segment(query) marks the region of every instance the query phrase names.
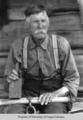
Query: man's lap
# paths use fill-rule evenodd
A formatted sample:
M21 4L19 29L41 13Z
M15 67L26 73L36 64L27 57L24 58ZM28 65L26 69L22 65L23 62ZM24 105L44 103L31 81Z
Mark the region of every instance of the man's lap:
M40 114L44 113L42 114L46 113L49 114L47 113L51 114L58 113L67 113L68 112L67 107L68 106L64 103L50 103L47 105L42 106L39 104L34 105L34 107L35 107L37 111L39 111ZM17 114L18 112L18 114L22 113L20 114L25 113L26 113L26 111L27 105L23 104L14 104L16 105L11 105L1 106L0 109L0 113L6 113L13 114Z

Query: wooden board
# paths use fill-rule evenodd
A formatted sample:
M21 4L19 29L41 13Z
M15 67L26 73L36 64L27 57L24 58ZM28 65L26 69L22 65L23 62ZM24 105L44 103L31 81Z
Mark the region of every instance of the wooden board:
M43 4L47 6L52 6L52 8L59 8L57 9L64 8L68 8L66 9L71 8L69 9L73 8L74 8L74 9L78 7L77 1L75 0L9 0L10 8L12 6L13 7L17 7L15 6L19 7L26 6L29 4Z

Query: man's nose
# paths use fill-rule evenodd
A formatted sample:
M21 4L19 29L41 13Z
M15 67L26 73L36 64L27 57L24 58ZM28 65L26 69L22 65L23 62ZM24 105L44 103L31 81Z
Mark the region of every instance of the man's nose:
M39 22L38 23L38 27L41 28L42 28L43 25L41 21Z

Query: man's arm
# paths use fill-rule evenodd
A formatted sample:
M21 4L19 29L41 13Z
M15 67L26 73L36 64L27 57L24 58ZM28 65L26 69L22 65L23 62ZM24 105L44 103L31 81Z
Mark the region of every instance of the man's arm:
M14 75L16 75L16 77L19 70L18 69L19 63L21 63L21 51L22 53L21 49L22 45L22 40L20 39L18 40L16 40L11 46L10 51L8 55L8 58L6 64L4 75L6 76L10 76L11 75L10 79L12 76L14 81ZM15 73L12 75L11 74L11 73Z
M14 47L12 44L8 58L7 63L5 70L5 74L7 82L9 83L9 88L8 86L9 91L8 89L9 93L8 97L11 98L21 98L22 93L21 89L22 91L22 78L20 78L19 74L20 68L19 70L20 65L19 67L19 61L20 59L18 53L18 49L14 43Z
M6 63L4 75L7 76L11 74L9 73L11 73L14 68L15 70L15 64L14 51L12 46L11 46L8 56L7 62Z
M61 37L60 36L60 40L57 42L59 42L60 58L62 65L62 73L64 76L63 84L62 88L61 88L56 91L54 91L50 93L45 93L41 95L40 94L39 101L41 101L42 106L44 104L48 104L48 102L53 101L51 100L55 97L59 97L64 96L69 93L71 93L69 94L73 97L76 97L77 95L77 93L79 85L79 79L80 79L78 71L76 65L73 54L72 53L70 46L68 42L65 38Z
M77 95L78 88L79 86L80 78L78 70L76 64L74 57L71 50L70 46L68 42L64 37L63 39L63 43L62 41L60 45L62 52L63 50L63 54L62 67L62 72L64 75L64 79L63 86L67 87L70 93L73 97L76 97Z

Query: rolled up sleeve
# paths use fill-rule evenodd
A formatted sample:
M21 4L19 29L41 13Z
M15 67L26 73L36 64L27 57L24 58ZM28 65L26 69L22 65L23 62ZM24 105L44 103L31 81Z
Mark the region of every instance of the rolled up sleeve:
M22 41L23 40L19 39L15 41L14 42L11 46L10 51L8 55L8 57L5 68L5 73L4 71L5 76L8 76L13 69L18 69L16 67L17 62L18 64L21 63L22 49ZM19 70L17 70L17 71L18 71Z

